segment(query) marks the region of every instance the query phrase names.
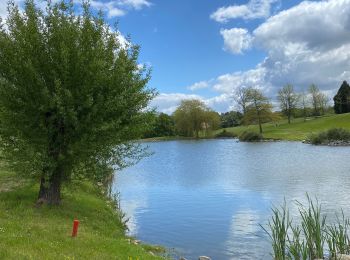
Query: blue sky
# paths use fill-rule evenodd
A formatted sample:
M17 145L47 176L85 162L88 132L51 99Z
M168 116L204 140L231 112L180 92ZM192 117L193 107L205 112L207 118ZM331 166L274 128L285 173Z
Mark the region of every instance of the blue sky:
M238 87L251 86L259 88L274 101L279 88L288 83L293 85L297 91L305 91L310 84L314 83L331 98L343 80L350 80L350 0L321 0L317 1L283 0L122 0L91 0L91 8L104 10L108 23L113 24L118 20L120 32L125 36L130 35L133 43L141 45L139 62L152 67L152 79L149 84L151 88L156 88L159 93L151 105L166 113L172 113L182 99L195 98L201 99L210 107L220 112L236 109L232 96ZM5 14L6 1L0 1L0 16ZM21 5L24 0L14 0Z
M265 54L259 51L253 51L247 55L240 55L234 56L229 54L223 50L223 41L220 35L220 30L223 25L218 23L210 19L210 14L222 5L227 5L230 1L190 1L186 0L178 1L166 1L154 1L152 6L139 12L133 12L124 17L120 18L119 28L123 34L131 33L133 42L141 45L142 49L140 57L140 62L147 62L151 63L153 70L153 76L150 85L155 87L161 92L171 93L175 92L188 93L193 92L185 88L196 82L217 77L219 75L238 70L246 70L252 68L260 61L264 58ZM239 20L224 25L225 27L229 27L235 24L241 24L253 28L257 25L257 21L246 22ZM207 97L211 95L210 91L203 92Z
M348 39L331 39L343 33L348 33L349 29L345 20L349 18L350 1L344 0L318 1L262 0L242 0L238 1L226 0L167 1L149 0L150 5L118 18L120 31L124 34L131 34L133 42L142 46L140 62L151 65L153 72L150 86L156 88L160 94L153 103L161 111L171 113L182 98L200 98L215 110L222 112L236 108L231 97L237 87L252 85L260 88L274 101L278 88L290 82L299 91L306 90L311 83L316 83L331 98L335 90L348 74L348 62L340 60L334 64L333 55L349 43ZM327 71L325 78L314 71L318 69ZM248 36L248 47L236 47L242 45ZM322 64L317 68L314 55ZM322 26L329 27L322 32ZM308 61L303 55L309 55ZM328 53L329 57L321 57ZM225 29L228 33L225 39Z

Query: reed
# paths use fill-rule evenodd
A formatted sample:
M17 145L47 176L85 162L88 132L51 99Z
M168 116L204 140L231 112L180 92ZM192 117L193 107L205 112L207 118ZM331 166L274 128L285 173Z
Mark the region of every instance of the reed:
M307 193L308 206L306 209L302 204L298 202L299 206L299 212L302 220L301 225L307 248L308 248L309 254L310 259L319 259L323 258L324 254L324 246L326 239L325 231L326 225L325 226L326 220L326 216L321 216L321 206L318 202L314 203Z
M349 229L350 225L350 220L344 216L344 212L342 210L341 212L341 216L340 218L337 214L336 217L337 221L336 224L329 225L327 228L327 241L331 257L337 259L337 254L349 254L350 252L350 242L348 234Z
M280 208L274 207L272 209L272 216L271 220L269 220L267 229L260 225L264 231L268 234L272 242L273 254L274 259L285 260L287 251L287 236L288 230L291 224L291 221L289 217L289 212L286 205L285 200L284 203Z
M307 260L308 258L308 250L305 242L301 238L301 230L299 226L294 226L290 226L292 232L291 235L288 235L288 244L287 249L288 247L288 253L287 258L292 260Z

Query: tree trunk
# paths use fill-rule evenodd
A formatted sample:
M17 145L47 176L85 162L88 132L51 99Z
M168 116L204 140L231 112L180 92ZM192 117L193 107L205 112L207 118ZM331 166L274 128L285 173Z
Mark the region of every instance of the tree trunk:
M61 201L61 172L59 171L55 171L49 179L48 181L43 177L41 178L40 191L39 189L38 199L37 203L40 204L46 203L50 205L59 205Z
M258 117L259 131L261 135L263 133L262 128L261 117L259 108L256 106L257 114Z
M259 130L261 135L263 133L262 128L262 126L260 120L259 121Z
M291 122L291 112L289 110L288 115L288 124L292 123Z

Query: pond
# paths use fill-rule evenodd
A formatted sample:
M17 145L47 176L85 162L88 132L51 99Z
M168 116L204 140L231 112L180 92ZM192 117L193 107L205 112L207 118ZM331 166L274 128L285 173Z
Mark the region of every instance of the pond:
M235 259L271 259L271 244L259 224L265 225L271 215L271 205L282 205L284 198L291 207L291 215L298 222L297 210L295 201L306 202L306 193L313 197L317 197L329 219L334 218L334 212L343 208L346 215L350 217L350 147L340 147L313 146L296 142L242 143L232 139L223 140L177 141L146 143L153 155L144 159L139 164L116 173L113 191L120 191L122 209L130 219L128 223L130 234L147 243L158 244L174 249L178 255L197 260L199 255L206 255L218 260Z

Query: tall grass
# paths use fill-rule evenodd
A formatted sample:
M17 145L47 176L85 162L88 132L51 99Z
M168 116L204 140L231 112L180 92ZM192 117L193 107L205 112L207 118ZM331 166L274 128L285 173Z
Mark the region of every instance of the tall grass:
M307 260L308 258L308 250L305 242L301 238L301 228L298 226L294 226L290 226L292 233L292 234L288 236L288 259L301 260Z
M268 226L269 231L261 225L263 229L269 236L272 242L273 254L274 259L279 259L284 260L286 259L287 245L287 233L291 223L288 210L286 206L286 202L284 202L280 209L276 207L272 208L272 217L270 221L269 219Z
M337 221L336 224L329 225L327 228L327 241L330 253L333 258L337 259L337 254L349 254L350 252L350 242L348 233L350 225L350 220L344 216L344 212L342 210L341 215L341 219L337 214L336 217Z
M315 204L310 198L307 194L308 204L308 208L304 208L304 206L298 201L299 207L299 212L302 219L302 223L301 223L303 234L305 238L307 247L309 252L310 259L323 258L324 254L323 250L326 239L325 234L325 228L326 216L321 216L321 205L319 205L318 200Z
M327 217L322 213L322 209L316 198L314 201L307 194L307 205L305 206L301 203L297 201L298 210L301 221L299 225L293 225L293 221L289 216L289 211L285 201L279 208L273 207L271 217L266 228L261 226L268 235L271 241L273 258L278 260L291 259L295 260L320 259L327 257L330 259L338 259L340 254L346 254L350 255L350 239L349 235L350 229L350 219L345 217L342 210L340 216L336 214L336 223L327 225L326 222Z

